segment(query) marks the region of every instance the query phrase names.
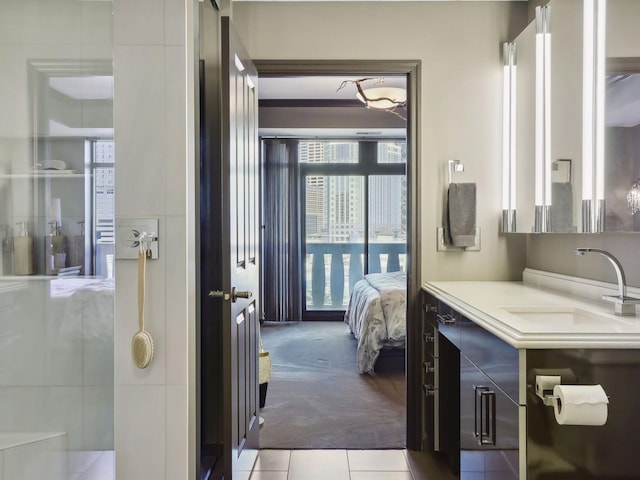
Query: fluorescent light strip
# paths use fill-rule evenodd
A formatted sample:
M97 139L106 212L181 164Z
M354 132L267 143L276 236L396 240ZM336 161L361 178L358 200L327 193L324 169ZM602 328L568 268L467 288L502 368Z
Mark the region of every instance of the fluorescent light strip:
M511 133L510 129L511 125L511 104L511 66L510 43L503 43L503 104L502 161L502 210L510 210L510 196L511 160Z
M545 159L545 92L545 32L545 17L544 12L547 7L536 7L536 39L535 56L536 60L535 73L535 154L535 190L534 201L536 206L540 206L544 205L545 197L544 187L545 177L544 173Z
M544 206L551 206L551 173L552 169L551 150L551 56L551 35L549 31L549 8L546 6L545 27L545 32L543 37L544 49L544 160Z
M594 93L595 89L594 84L595 39L594 0L584 0L583 21L583 109L582 116L583 120L582 143L582 200L593 200L593 166L594 144Z
M510 174L511 195L510 202L511 210L516 210L516 171L517 159L516 155L517 139L516 130L517 112L517 72L516 49L516 44L513 44L512 48L513 62L511 68L511 86L510 91L511 99L510 104L511 108L510 119L511 123L510 124Z
M595 43L596 47L595 72L595 110L596 114L595 119L595 138L596 142L595 151L595 164L596 168L595 183L595 200L604 200L604 182L605 174L604 170L605 144L604 134L605 124L605 89L606 81L605 77L606 55L605 47L606 31L606 0L596 0L596 30L595 35L596 39Z

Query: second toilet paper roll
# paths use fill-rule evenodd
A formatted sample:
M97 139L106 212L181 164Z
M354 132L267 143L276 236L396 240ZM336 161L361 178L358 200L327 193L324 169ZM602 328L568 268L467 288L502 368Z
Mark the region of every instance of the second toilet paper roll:
M598 385L556 385L553 390L553 395L556 397L553 404L555 418L558 424L563 425L585 425L600 426L606 424L608 413L608 398L602 386Z

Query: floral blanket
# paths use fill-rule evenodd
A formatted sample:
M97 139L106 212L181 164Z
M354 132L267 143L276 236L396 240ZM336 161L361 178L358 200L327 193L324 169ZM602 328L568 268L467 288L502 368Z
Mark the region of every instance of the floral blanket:
M406 273L402 272L368 274L354 285L345 315L345 320L354 336L358 340L357 357L357 366L362 373L371 372L382 347L404 347L406 335Z

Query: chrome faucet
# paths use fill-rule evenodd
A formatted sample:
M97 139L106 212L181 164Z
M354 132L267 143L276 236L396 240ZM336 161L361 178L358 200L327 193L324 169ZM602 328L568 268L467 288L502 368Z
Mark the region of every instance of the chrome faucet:
M636 315L636 304L640 304L640 298L626 296L626 279L623 268L618 259L609 252L605 250L593 248L584 248L580 247L575 249L576 255L582 256L588 252L598 253L604 256L610 261L614 268L616 273L618 285L618 296L608 295L601 297L605 300L613 302L615 306L615 314L620 315Z

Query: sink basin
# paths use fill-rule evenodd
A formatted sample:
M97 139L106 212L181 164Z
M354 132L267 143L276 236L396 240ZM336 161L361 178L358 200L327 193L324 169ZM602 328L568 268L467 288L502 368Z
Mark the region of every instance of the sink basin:
M506 311L512 314L520 317L528 321L550 321L567 324L583 324L587 323L592 324L597 324L606 321L612 321L607 317L585 310L579 308L567 307L501 307Z
M603 315L580 308L570 307L524 306L506 306L500 308L516 317L519 322L525 322L528 327L540 331L566 331L570 332L583 331L601 332L617 330L621 325L620 320L611 316Z

